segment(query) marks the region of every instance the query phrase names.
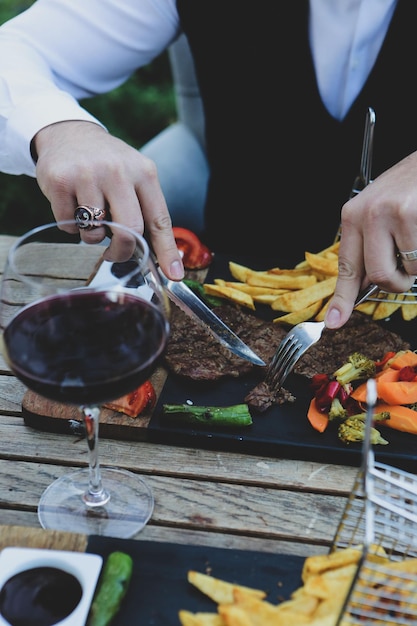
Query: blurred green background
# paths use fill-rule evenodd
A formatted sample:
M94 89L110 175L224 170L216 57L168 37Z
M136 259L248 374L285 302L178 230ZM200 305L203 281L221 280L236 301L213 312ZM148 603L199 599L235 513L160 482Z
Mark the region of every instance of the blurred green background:
M173 89L171 72L167 53L164 53L147 66L140 69L123 85L110 93L82 101L83 106L104 123L111 133L121 138L138 149L168 125L176 120L175 96ZM35 226L50 221L53 216L49 203L40 190L35 179L27 176L11 176L0 172L0 233L18 235ZM34 0L0 0L0 24L4 22L30 6Z

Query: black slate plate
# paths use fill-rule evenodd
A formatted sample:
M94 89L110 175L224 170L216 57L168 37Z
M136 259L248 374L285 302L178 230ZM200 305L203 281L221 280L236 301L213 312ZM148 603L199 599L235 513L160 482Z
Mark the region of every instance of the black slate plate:
M234 430L200 428L167 425L161 418L161 408L164 403L183 403L190 399L195 405L229 405L243 402L244 397L254 386L258 380L259 373L254 373L239 379L224 379L215 383L197 383L169 375L147 430L147 437L150 441L247 453L359 466L361 461L361 444L346 445L338 440L335 424L331 424L324 433L315 432L308 423L306 415L311 395L306 378L292 375L288 378L285 385L297 398L295 403L272 407L263 414L255 415L253 426ZM375 446L376 460L412 472L417 469L417 436L412 435L381 427L381 432L390 443L385 446ZM381 322L386 328L398 333L415 348L417 327L416 321L404 322L399 311L390 320ZM207 278L207 283L216 277L229 277L228 259L217 255ZM238 263L260 269L271 267L268 262L255 264L241 259L232 259ZM258 313L265 318L271 318L272 311L268 307L258 308Z
M112 626L131 626L136 623L145 626L179 626L178 611L184 609L193 612L201 611L216 612L216 604L187 582L187 573L190 569L209 574L227 581L258 588L268 592L268 600L274 604L288 598L292 591L301 586L301 574L304 557L277 554L165 543L128 540L91 536L88 541L87 552L99 554L106 558L111 551L120 550L132 555L134 563L133 577L120 611L112 622Z

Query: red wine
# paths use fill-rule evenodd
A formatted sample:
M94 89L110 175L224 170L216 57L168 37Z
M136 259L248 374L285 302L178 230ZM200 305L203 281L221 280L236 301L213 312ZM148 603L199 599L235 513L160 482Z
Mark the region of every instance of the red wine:
M115 301L115 292L96 292L92 290L75 290L69 294L55 296L25 307L9 324L3 335L6 357L13 372L27 387L47 398L61 402L78 405L100 404L124 395L139 386L150 376L165 348L168 332L168 324L159 310L150 303L139 299L133 293L119 292Z

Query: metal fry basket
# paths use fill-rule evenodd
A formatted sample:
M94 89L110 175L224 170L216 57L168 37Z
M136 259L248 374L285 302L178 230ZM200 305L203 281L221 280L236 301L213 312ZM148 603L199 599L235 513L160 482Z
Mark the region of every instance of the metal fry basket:
M361 557L347 597L337 622L337 626L417 625L417 476L375 461L370 442L370 431L376 398L376 384L372 379L368 383L368 405L365 440L363 447L363 461L334 538L331 552L339 549L360 547Z
M401 305L416 304L417 302L417 278L409 291L398 294L390 293L380 290L375 295L368 298L369 301L380 303L381 302L391 303L396 300L401 301Z

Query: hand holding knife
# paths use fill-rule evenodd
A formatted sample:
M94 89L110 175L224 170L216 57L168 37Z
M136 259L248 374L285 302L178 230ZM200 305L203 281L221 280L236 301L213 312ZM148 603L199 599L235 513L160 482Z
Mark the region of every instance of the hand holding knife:
M167 278L159 267L158 268L162 283L170 299L174 303L193 319L199 323L208 331L225 347L238 356L258 366L265 366L265 362L230 329L183 281L173 281ZM89 285L93 286L103 284L111 274L118 274L129 271L129 261L122 263L115 263L107 261L103 261ZM136 289L146 289L146 285L130 285L129 288Z

